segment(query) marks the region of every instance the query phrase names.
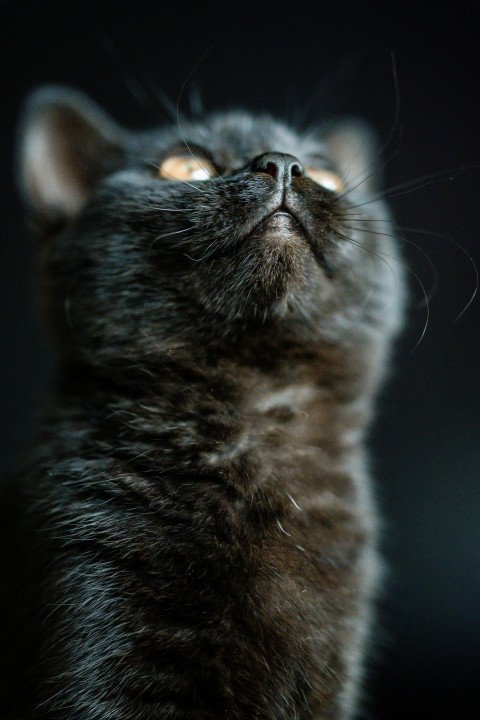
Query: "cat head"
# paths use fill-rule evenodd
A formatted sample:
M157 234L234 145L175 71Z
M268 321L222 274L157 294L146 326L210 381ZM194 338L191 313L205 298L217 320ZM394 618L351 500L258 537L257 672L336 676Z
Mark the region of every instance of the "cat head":
M121 128L83 94L64 88L49 87L36 91L27 104L20 130L18 176L27 212L40 237L41 279L49 316L64 351L97 364L122 359L136 362L184 345L199 348L222 342L226 348L254 337L269 342L273 337L318 344L383 346L398 325L401 305L401 271L387 211L378 194L377 150L370 131L359 121L343 121L303 133L270 117L238 112L217 114L145 132L132 132Z

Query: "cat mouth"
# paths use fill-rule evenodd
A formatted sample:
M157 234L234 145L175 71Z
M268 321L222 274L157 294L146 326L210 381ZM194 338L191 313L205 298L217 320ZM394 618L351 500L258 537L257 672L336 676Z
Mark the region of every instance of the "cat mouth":
M308 229L300 220L294 210L281 205L268 213L245 234L245 238L256 236L264 238L271 238L276 241L281 240L305 243L310 249L316 261L330 278L332 275L332 270L323 253L318 244L312 236Z
M255 225L245 236L248 237L257 234L273 234L278 237L282 237L287 238L293 236L304 236L302 237L310 243L306 230L297 216L288 209L282 206L270 212L258 222Z
M301 230L305 236L305 232L300 223L291 213L285 210L277 210L272 213L265 219L261 225L263 228L283 230L287 232L297 232Z

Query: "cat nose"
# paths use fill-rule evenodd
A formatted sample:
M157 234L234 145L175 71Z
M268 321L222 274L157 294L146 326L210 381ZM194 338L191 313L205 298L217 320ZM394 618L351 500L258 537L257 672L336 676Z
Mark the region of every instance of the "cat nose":
M268 152L258 156L252 161L251 168L252 172L260 172L269 174L273 177L280 183L284 185L290 184L293 178L305 175L303 166L297 158L288 154L276 152Z

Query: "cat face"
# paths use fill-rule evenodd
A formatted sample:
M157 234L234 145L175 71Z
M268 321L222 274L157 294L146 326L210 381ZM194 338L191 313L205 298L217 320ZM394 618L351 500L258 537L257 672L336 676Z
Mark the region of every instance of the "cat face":
M26 204L42 235L42 278L50 316L64 347L96 359L115 355L133 359L186 343L209 343L220 337L227 343L252 332L283 334L316 342L349 343L388 337L398 323L401 283L392 232L383 203L374 200L375 159L370 133L357 123L341 123L323 132L300 133L269 117L257 117L241 112L221 114L144 133L130 133L119 128L84 96L65 89L51 88L37 91L26 111L20 146L20 178Z

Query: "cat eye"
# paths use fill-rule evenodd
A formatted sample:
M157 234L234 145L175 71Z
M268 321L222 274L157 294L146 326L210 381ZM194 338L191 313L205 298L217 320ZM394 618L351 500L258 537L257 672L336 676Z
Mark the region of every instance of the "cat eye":
M306 175L323 187L328 190L337 193L343 192L344 186L342 180L337 174L332 171L326 169L309 166L310 167L306 167Z
M174 154L165 158L159 167L159 175L166 179L184 181L192 180L197 181L201 181L208 180L216 174L214 167L206 158L193 155L181 154Z

